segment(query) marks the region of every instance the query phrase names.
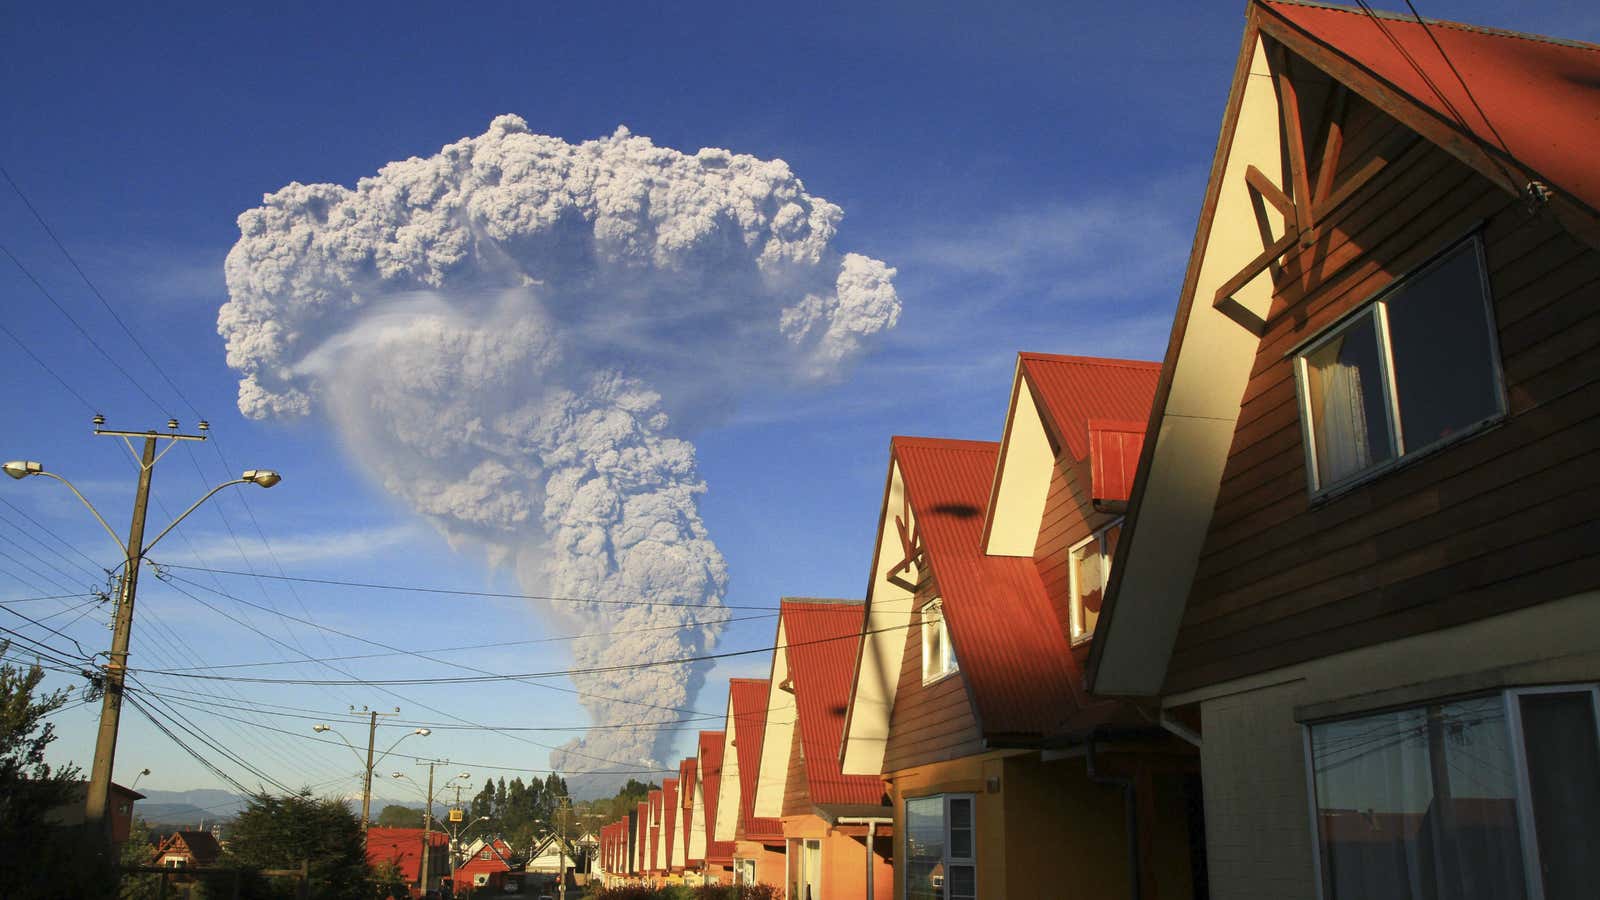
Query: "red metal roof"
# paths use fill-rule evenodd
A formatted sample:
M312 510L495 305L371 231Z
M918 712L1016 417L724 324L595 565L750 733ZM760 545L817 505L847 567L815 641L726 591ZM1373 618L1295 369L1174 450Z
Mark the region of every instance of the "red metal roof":
M697 761L695 757L688 757L681 761L679 772L680 799L679 838L683 847L686 863L690 860L691 836L694 825L693 810L693 802L695 793ZM693 857L695 861L701 857Z
M1145 420L1123 422L1092 418L1088 424L1089 429L1091 469L1091 493L1094 500L1125 501L1129 498L1137 469L1146 426Z
M1261 5L1315 40L1348 58L1458 129L1462 127L1435 91L1443 94L1465 122L1465 130L1482 143L1498 151L1502 139L1511 157L1538 173L1543 180L1567 191L1594 210L1600 210L1600 165L1596 165L1595 147L1600 147L1600 46L1430 19L1427 29L1409 17L1379 14L1382 25L1355 9L1269 0ZM1441 47L1472 91L1470 97L1440 52ZM1416 72L1406 55L1427 75Z
M366 839L366 852L369 863L375 866L393 862L397 866L403 878L409 882L419 879L424 831L420 828L401 828L369 827ZM431 834L431 845L441 850L448 845L448 835L434 830Z
M1090 450L1090 420L1110 420L1142 423L1147 422L1160 372L1160 364L1155 362L1031 353L1019 353L1022 374L1034 388L1047 428L1071 455L1074 461L1082 461Z
M721 731L701 731L699 738L699 750L701 791L703 798L703 822L698 825L705 831L706 851L706 862L726 864L731 862L734 846L732 841L714 841L714 828L718 806L723 763L723 748L726 735Z
M767 679L736 679L730 679L730 699L733 712L735 734L734 743L737 753L740 778L740 822L737 831L747 839L782 838L782 822L776 818L758 818L753 815L754 795L759 776L761 748L764 735L769 683Z
M784 600L780 603L780 614L786 636L788 668L795 693L809 795L812 804L880 804L885 791L878 776L843 776L838 758L864 615L864 605L860 602Z
M896 436L890 449L900 468L919 531L943 600L943 606L958 664L986 736L1043 735L1057 731L1079 708L1074 686L1080 677L1077 661L1031 557L988 556L981 551L982 522L999 447L997 443Z
M678 800L678 779L668 778L663 780L663 809L660 868L667 869L672 867L674 849L679 830L678 819L680 812Z

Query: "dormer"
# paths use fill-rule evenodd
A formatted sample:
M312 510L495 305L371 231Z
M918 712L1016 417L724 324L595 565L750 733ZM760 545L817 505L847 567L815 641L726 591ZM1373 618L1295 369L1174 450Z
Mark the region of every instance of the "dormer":
M1073 498L1102 512L1119 511L1125 505L1143 438L1144 426L1159 376L1159 363L1021 352L1015 370L1009 407L983 527L982 547L991 556L1034 556L1049 525L1050 504L1072 479L1078 482Z

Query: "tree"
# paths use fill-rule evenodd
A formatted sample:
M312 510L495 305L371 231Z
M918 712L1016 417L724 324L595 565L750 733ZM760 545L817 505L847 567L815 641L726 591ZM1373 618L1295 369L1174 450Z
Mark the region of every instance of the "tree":
M108 859L97 861L90 848L101 846L99 835L82 835L71 829L51 824L50 812L56 808L82 802L79 770L73 764L54 769L43 760L46 749L55 738L54 726L45 719L69 701L68 690L36 694L45 672L37 663L27 669L0 663L0 844L7 859L28 861L28 865L0 865L0 897L26 896L38 889L37 879L39 872L61 872L57 885L65 896L95 896L110 892L117 879ZM10 650L10 641L0 641L0 658Z
M421 810L395 804L388 804L383 807L373 824L377 827L396 828L420 828L423 824L423 814Z
M369 895L368 868L359 819L339 800L328 798L316 799L304 790L297 795L273 796L263 792L253 797L246 809L238 814L233 825L227 864L250 870L299 868L303 859L309 863L310 896L327 900L355 900ZM290 879L273 879L256 886L265 891L257 896L293 896L294 887Z

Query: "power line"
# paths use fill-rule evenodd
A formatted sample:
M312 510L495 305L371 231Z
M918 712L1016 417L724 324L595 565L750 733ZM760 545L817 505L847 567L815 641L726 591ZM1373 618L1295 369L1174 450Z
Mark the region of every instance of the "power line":
M144 673L213 681L272 684L359 684L363 686L396 685L460 684L564 677L675 666L774 652L781 646L774 645L740 650L613 665L507 674L485 672L481 675L358 680L352 681L288 679L260 676L216 675L176 671L140 670ZM916 625L906 624L852 632L846 635L783 644L781 650L844 640L858 640L867 635L908 629Z
M0 323L0 331L7 335L22 351L83 405L91 413L96 413L96 407L88 402L86 398L75 389L50 366L46 363L19 337L2 323Z
M164 409L165 405L156 400L137 380L100 345L78 321L7 247L0 243L0 250L38 290L73 326L86 341L158 409Z
M419 706L430 711L462 723L487 728L478 723L430 705L403 696L389 689L376 681L363 681L356 679L353 673L327 662L313 658L299 650L310 660L345 676L353 681L333 683L352 683L375 688L381 692L407 703ZM619 765L628 765L629 763L553 746L529 739L513 733L497 731L495 733L554 752L563 752L601 762L607 762ZM175 585L168 579L163 579L169 586L200 604L237 623L238 621L215 607ZM486 671L456 663L438 660L431 661L470 671ZM211 678L242 681L247 679L229 679L224 676L205 676L189 675L183 677L204 678ZM250 626L245 626L276 643L285 646L282 642ZM398 649L384 645L389 649ZM532 684L537 684L537 682L526 682ZM315 683L308 681L304 683Z
M708 625L771 619L775 614L706 620L696 620L688 623L628 629L624 631L589 632L542 638L463 645L419 650L395 650L378 653L326 656L324 661L352 661L432 653L453 652L563 642L585 638L662 631L680 630ZM284 665L304 665L302 660L274 660L216 665L179 667L168 671L213 671L242 668L257 668ZM316 625L338 635L356 637L324 626ZM200 586L195 582L179 578L190 585Z
M39 211L4 167L0 165L0 173L19 197L41 227L93 294L121 328L123 332L177 396L197 416L201 415L154 357L137 337L86 273ZM156 403L158 409L163 405Z
M164 568L186 569L211 573L345 587L405 592L568 603L620 605L634 607L705 608L761 611L776 614L780 609L774 606L715 603L696 603L604 598L584 598L413 586L284 575L278 576L233 570L163 563Z

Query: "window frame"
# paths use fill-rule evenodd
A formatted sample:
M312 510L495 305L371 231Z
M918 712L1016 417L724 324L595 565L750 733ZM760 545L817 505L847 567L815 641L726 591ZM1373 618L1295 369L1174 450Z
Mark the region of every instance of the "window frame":
M1451 241L1423 262L1393 278L1388 284L1285 353L1293 366L1308 488L1312 503L1336 496L1479 433L1503 421L1510 413L1489 268L1479 225L1463 238ZM1499 410L1452 433L1412 449L1405 445L1402 414L1394 373L1394 350L1390 335L1388 305L1390 298L1441 266L1461 248L1470 245L1478 265L1480 293L1487 330L1491 371ZM1310 400L1306 358L1368 316L1373 318L1382 378L1380 385L1389 432L1390 458L1327 484L1321 484Z
M926 602L918 609L921 653L921 668L922 682L924 686L935 684L959 672L960 668L950 636L947 619L943 612L943 599L936 597ZM937 671L930 671L930 656L928 622L929 610L933 610L938 617L938 626L939 640L942 653L941 668Z
M1365 718L1393 711L1415 709L1435 704L1498 696L1504 708L1508 749L1511 757L1518 833L1527 900L1545 900L1544 887L1522 723L1520 697L1542 694L1589 694L1596 727L1595 741L1600 745L1600 682L1578 682L1509 688L1444 696L1300 723L1314 874L1317 900L1329 900L1323 864L1323 851L1311 730L1316 726Z
M909 861L911 855L910 844L911 837L909 829L905 824L908 818L906 807L910 802L937 799L942 801L943 845L944 849L942 860L946 873L941 888L946 900L949 894L949 869L956 865L972 867L974 875L974 900L981 895L981 881L977 859L978 839L978 813L977 794L973 792L951 792L947 793L934 793L903 797L901 801L901 823L898 827L901 831L902 860ZM971 811L971 857L954 857L950 854L951 804L952 799L957 800L965 799L969 802ZM897 900L907 900L911 889L906 878L900 878L900 888Z
M1096 630L1092 628L1087 629L1081 634L1077 634L1075 611L1079 602L1079 581L1074 556L1083 548L1091 544L1098 544L1101 562L1100 570L1102 598L1109 582L1112 556L1106 552L1105 536L1113 529L1122 526L1125 517L1120 516L1096 529L1088 536L1070 546L1067 552L1067 565L1069 578L1068 617L1068 633L1070 646L1076 647L1092 640Z

